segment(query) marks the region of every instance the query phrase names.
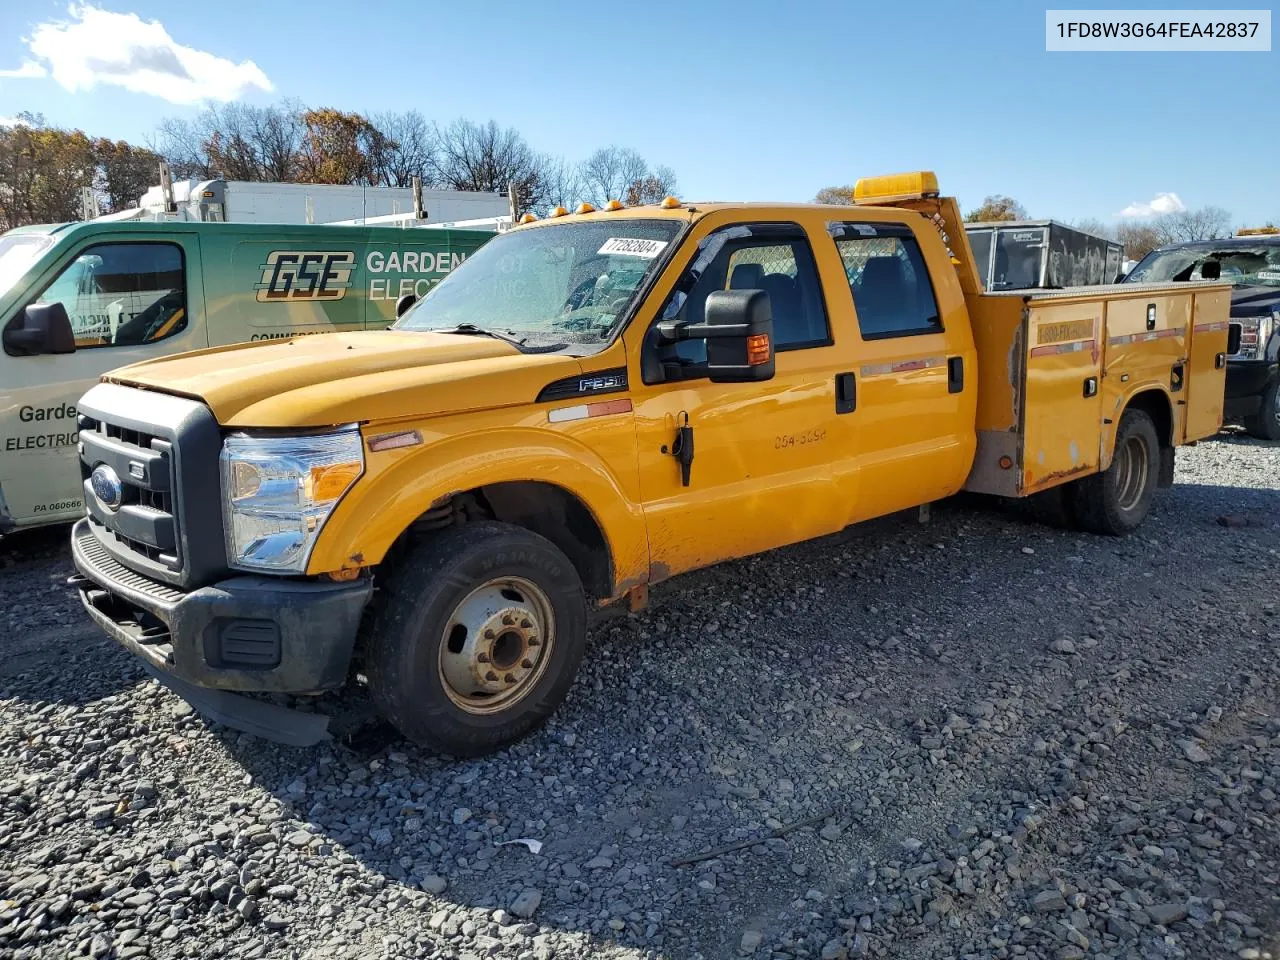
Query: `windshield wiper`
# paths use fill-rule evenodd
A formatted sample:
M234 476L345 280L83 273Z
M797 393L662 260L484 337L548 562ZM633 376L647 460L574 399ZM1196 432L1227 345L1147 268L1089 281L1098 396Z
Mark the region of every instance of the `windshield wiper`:
M428 332L477 336L486 336L509 343L525 353L536 353L553 352L566 348L568 343L557 343L533 346L527 346L528 337L516 338L510 330L506 334L491 330L469 323L460 323L455 328L439 329L433 329Z
M527 338L517 339L508 332L506 334L480 327L471 323L461 323L453 328L432 329L428 332L477 336L486 336L504 341L518 347L522 346Z

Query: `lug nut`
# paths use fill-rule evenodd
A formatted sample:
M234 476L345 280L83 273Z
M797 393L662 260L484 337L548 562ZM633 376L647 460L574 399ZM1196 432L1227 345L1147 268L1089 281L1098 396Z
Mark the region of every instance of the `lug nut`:
M485 675L485 679L491 682L495 682L499 679L497 675L494 671L488 671Z
M533 665L532 661L528 659L524 659L521 663L522 668L527 669L532 669Z
M522 620L520 625L524 629L528 629L532 628L532 622L527 618Z
M490 663L490 656L486 653L480 652L477 656L477 661L481 663Z
M502 623L507 626L513 625L515 621L513 616L510 614L504 614L502 617Z
M513 673L507 673L504 678L505 682L509 684L513 684L517 681Z
M491 629L486 629L483 634L484 638L490 640L494 639L495 635L494 631Z

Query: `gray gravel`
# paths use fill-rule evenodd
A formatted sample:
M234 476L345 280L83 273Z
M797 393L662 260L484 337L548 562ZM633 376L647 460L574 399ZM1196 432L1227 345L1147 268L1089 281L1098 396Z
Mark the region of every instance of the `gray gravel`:
M209 726L87 625L67 587L63 534L11 540L0 557L0 957L653 958L1035 957L1280 958L1280 448L1229 434L1180 454L1177 487L1163 494L1141 535L1118 542L1032 525L1017 511L967 499L936 507L930 525L894 521L681 578L655 590L650 612L599 624L573 696L547 729L495 758L450 763L403 742L290 750ZM735 843L739 848L683 867L671 862ZM539 854L510 840L541 840Z

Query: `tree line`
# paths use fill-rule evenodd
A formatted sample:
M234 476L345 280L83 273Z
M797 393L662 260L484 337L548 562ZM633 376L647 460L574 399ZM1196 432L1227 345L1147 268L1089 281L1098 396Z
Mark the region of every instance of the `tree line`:
M1224 209L1213 205L1197 209L1166 213L1147 220L1121 220L1111 225L1094 218L1083 218L1065 223L1090 234L1116 240L1124 245L1126 258L1139 259L1157 247L1172 243L1209 239L1220 239L1232 236L1231 215ZM967 222L1003 222L1029 219L1026 209L1013 198L1003 195L992 195L984 198L983 203L963 214ZM815 197L815 203L853 204L853 188L849 186L824 187Z
M632 148L603 146L578 163L535 150L516 129L459 118L446 124L431 121L417 111L360 114L288 101L265 107L239 103L208 107L192 119L166 119L145 146L89 137L81 131L54 127L38 114L21 113L16 124L0 128L0 229L80 218L83 188L90 188L104 213L132 207L147 188L159 182L159 162L166 161L176 179L192 178L408 187L417 176L425 187L502 193L514 186L521 211L545 212L550 207L618 199L630 205L655 202L677 191L677 177L669 166L651 164Z

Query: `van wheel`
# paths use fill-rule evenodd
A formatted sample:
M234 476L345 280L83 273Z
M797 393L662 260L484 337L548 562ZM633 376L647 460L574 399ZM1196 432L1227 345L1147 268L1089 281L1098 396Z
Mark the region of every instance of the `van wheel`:
M1104 535L1124 535L1136 529L1148 515L1157 484L1159 473L1159 442L1155 427L1149 415L1142 410L1130 409L1124 413L1117 432L1113 459L1107 470L1075 481L1069 494L1076 518L1083 530Z
M1067 485L1060 485L1031 495L1027 498L1027 509L1032 519L1044 525L1060 529L1070 530L1079 529L1079 524L1072 499Z
M411 548L389 577L370 625L365 661L371 696L379 712L409 739L456 757L487 754L523 737L542 724L566 697L580 664L586 643L586 603L579 575L564 554L547 539L517 526L486 521L470 523L434 534Z
M1276 379L1263 393L1257 412L1246 418L1244 425L1249 434L1260 439L1280 442L1280 379Z

